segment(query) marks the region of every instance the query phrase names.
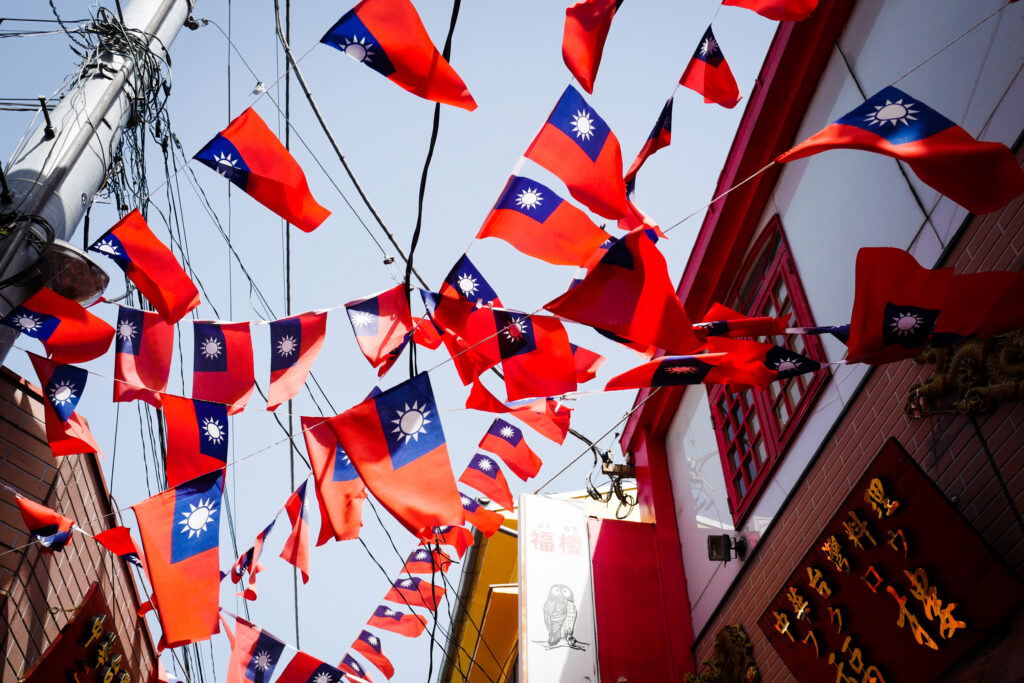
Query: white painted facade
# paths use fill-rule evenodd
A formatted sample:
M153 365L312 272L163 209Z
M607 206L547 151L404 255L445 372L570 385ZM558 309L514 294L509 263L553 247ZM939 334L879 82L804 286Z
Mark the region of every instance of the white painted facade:
M943 47L1003 5L1003 0L959 0L937 3L926 0L863 0L854 7L801 122L796 141L803 140L851 110L890 83L959 124L977 138L1013 146L1024 129L1024 2L1009 5L943 51ZM965 218L967 211L920 182L909 168L886 156L851 150L835 150L786 164L761 218L762 229L774 215L779 214L815 321L820 326L849 323L853 300L855 255L862 246L892 246L908 249L925 267L933 267ZM741 562L713 563L707 559L706 536L733 530L706 390L699 386L687 390L665 437L694 630L699 634L737 575ZM845 406L856 395L867 366L838 366L741 528L752 547L768 527ZM846 346L826 335L823 340L829 361L842 360Z

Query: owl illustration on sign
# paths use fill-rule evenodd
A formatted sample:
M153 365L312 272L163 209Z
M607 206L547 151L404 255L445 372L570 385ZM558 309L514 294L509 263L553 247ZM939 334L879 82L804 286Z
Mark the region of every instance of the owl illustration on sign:
M544 622L548 632L547 643L549 647L554 647L564 643L570 647L583 649L574 636L574 627L578 614L571 588L563 584L554 584L550 589L543 608L544 612Z

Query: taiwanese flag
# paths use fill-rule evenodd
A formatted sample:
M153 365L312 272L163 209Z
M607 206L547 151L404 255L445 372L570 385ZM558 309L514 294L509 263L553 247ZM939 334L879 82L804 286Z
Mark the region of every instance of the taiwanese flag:
M604 390L633 389L650 387L692 385L701 383L735 385L763 385L769 380L765 369L759 374L754 367L734 367L728 353L711 353L698 356L664 356L627 371L610 379Z
M534 400L514 407L507 406L490 393L482 383L475 381L465 404L466 408L494 413L507 413L521 420L540 434L559 444L563 443L570 425L571 410L550 398Z
M671 140L671 122L674 97L666 102L647 140L625 175L624 180L627 186L632 185L640 168L651 155L670 144Z
M153 601L158 611L164 640L169 647L205 640L218 631L219 589L220 576L218 551L223 472L213 472L151 497L133 506L138 522L147 561L150 583L153 588Z
M693 325L693 329L698 339L717 336L732 337L752 337L784 335L789 323L790 313L778 318L768 316L750 317L744 315L719 303L714 303L704 317L702 322Z
M933 270L922 268L908 252L894 248L861 248L857 256L855 274L855 292L848 346L847 361L877 364L892 362L917 355L927 343L944 304L953 281L952 268Z
M322 545L332 538L339 540L349 540L357 538L360 532L362 506L366 495L364 485L351 461L340 445L337 438L324 418L302 417L300 421L312 467L321 514L321 529L316 546Z
M485 537L489 538L495 534L502 525L504 518L501 513L486 508L482 506L475 500L465 494L461 494L461 503L465 512L466 520L479 530Z
M404 636L415 638L422 634L426 625L426 620L423 616L415 614L405 614L382 605L377 607L366 625L379 628Z
M604 121L572 86L568 86L542 128L525 153L526 157L536 162L560 178L567 186L571 195L595 213L610 219L618 219L627 212L625 184L622 177L622 158L618 140Z
M723 0L723 4L729 6L735 6L749 9L769 19L779 21L800 21L810 16L817 6L819 0Z
M453 300L473 303L476 307L489 306L501 307L502 303L494 289L488 283L479 270L464 253L450 270L444 279L439 291L440 296Z
M321 38L320 42L336 48L357 61L363 63L406 90L426 99L474 111L477 106L464 82L435 47L410 0L363 0L346 14Z
M503 310L494 310L496 336L495 341L504 372L508 400L557 395L575 391L577 387L575 365L567 334L562 324L558 319L546 316L529 315Z
M201 303L198 290L170 250L154 236L139 210L135 209L120 221L91 246L89 250L103 254L113 259L168 324L173 324Z
M131 536L129 529L121 526L117 526L94 535L95 540L122 559L144 570L143 553Z
M434 322L428 319L413 317L412 319L414 327L412 335L412 339L415 344L428 348L435 351L442 344L442 340L444 333Z
M459 478L459 482L474 488L507 510L514 510L516 504L503 473L496 460L480 453L476 453Z
M606 360L606 357L584 348L578 346L574 344L569 344L572 351L577 384L583 384L595 378L598 370Z
M496 418L479 444L479 448L498 455L502 460L520 479L524 481L536 475L542 466L542 461L526 443L523 432L510 423L500 418Z
M300 315L270 322L271 350L271 361L270 382L267 400L268 404L267 409L273 411L280 405L294 397L304 385L311 368L323 345L326 332L326 312L317 313L309 312Z
M384 600L407 605L411 607L426 607L434 612L445 591L443 587L432 584L417 577L407 577L395 581L392 587L385 596Z
M351 649L360 654L368 660L390 680L394 674L394 667L388 658L383 654L380 639L370 631L362 630L357 638L352 644Z
M165 394L161 396L167 430L167 450L166 473L169 487L174 487L202 475L222 469L226 466L229 436L228 409L227 405Z
M619 228L628 232L640 228L644 228L653 241L657 242L658 239L667 239L667 237L658 224L648 215L635 204L631 199L627 199L627 213L616 222Z
M338 669L302 651L297 651L275 683L336 683L342 680L343 673Z
M1024 328L1024 306L1019 305L1024 299L1024 273L1018 273L1015 280L996 298L992 307L988 309L985 317L978 326L976 333L978 337L985 337L1005 331Z
M1016 329L1020 325L1013 325L1013 317L1024 323L1024 305L1021 296L1024 292L1019 284L1023 276L1019 273L1004 271L991 271L954 275L950 289L936 322L931 342L932 346L947 346L961 339L976 335L986 319L1001 319L1007 330ZM1006 293L1013 293L1015 305L1009 306L999 304ZM1017 291L1013 291L1015 284Z
M496 237L507 242L524 254L558 265L582 265L607 238L607 234L599 228L581 211L564 200L549 188L526 177L512 176L477 234L477 238Z
M250 107L232 121L229 126L201 149L194 158L221 174L256 200L288 222L306 232L316 229L331 213L318 204L311 194L304 174L300 166L256 112Z
M434 539L437 543L454 547L459 558L462 558L467 548L472 545L474 541L472 532L466 528L461 526L434 527ZM443 571L447 564L441 567ZM406 568L402 571L408 571Z
M226 323L193 321L194 351L193 398L228 404L228 414L232 415L241 412L247 403L255 387L251 338L248 322Z
M74 455L84 453L100 453L100 449L85 418L77 414L76 409L85 386L88 374L84 369L69 365L59 365L42 357L29 353L29 357L37 374L45 401L43 402L47 441L54 456Z
M733 367L749 371L753 375L748 383L761 389L766 389L771 381L787 379L797 375L815 372L821 368L821 363L789 349L771 344L747 340L712 337L709 341L709 350L713 353L725 353L727 360Z
M305 491L308 478L289 497L285 504L285 508L292 526L292 530L281 553L280 557L299 569L302 574L304 584L308 582L309 572L309 529L308 516L305 505Z
M1024 192L1024 175L1014 155L1004 144L976 140L962 128L932 109L896 88L889 85L849 113L777 158L777 162L788 162L832 149L849 148L880 153L906 162L922 181L974 213L988 213L999 209Z
M404 346L408 335L413 329L412 318L404 286L400 284L393 288L356 301L346 303L345 307L360 349L373 367L379 367L388 360L391 352Z
M410 574L434 574L438 572L447 573L452 563L451 558L439 550L431 550L421 547L411 553L400 571ZM460 527L448 527L452 528L462 528ZM436 537L436 528L434 532Z
M44 287L22 304L12 309L0 322L26 335L40 340L51 360L60 363L84 362L102 356L109 348L115 330L104 321L88 312L76 302L65 298L48 288Z
M606 330L635 342L659 347L680 355L695 350L701 345L691 330L691 323L672 285L664 257L644 231L640 229L631 232L611 246L597 264L592 267L581 282L543 307L562 317Z
M269 633L240 617L236 617L236 625L231 657L228 666L227 683L269 683L273 677L274 670L280 662L286 645Z
M65 546L72 543L72 535L75 521L47 507L19 495L15 495L15 501L26 527L30 533L44 548L44 552L62 551Z
M350 655L346 654L342 661L340 662L338 667L341 672L353 675L359 678L372 683L372 679L364 670L357 660ZM345 680L351 680L347 676Z
M256 575L265 569L259 562L266 540L273 528L275 521L270 522L266 528L257 535L253 546L241 554L231 568L230 575L233 583L238 584L241 580L244 573L248 571L248 579L243 592L238 594L248 600L256 600L258 596L257 592Z
M564 62L575 78L588 93L592 94L595 80L602 56L605 41L614 15L623 0L580 0L566 9L566 19L563 33L562 52Z
M448 456L447 447L429 377L425 372L367 400L331 419L329 423L362 479L378 500L411 532L417 535L433 526L462 523L464 519Z
M115 340L115 360L113 398L114 402L127 402L137 399L147 402L157 408L161 407L160 393L166 391L173 351L174 327L163 320L157 313L119 306Z
M678 83L683 86L695 91L704 96L705 103L715 103L730 109L736 106L741 98L736 81L716 39L710 24Z

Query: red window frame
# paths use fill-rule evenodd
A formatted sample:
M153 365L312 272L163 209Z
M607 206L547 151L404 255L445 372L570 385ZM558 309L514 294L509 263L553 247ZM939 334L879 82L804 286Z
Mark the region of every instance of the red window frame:
M709 401L734 524L738 529L754 505L831 375L826 367L812 374L800 375L775 383L767 390L750 389L737 393L722 385L708 385ZM726 298L729 307L751 316L792 313L790 326L815 326L794 260L777 214L764 230L751 254L745 261ZM823 345L816 335L787 335L760 339L789 349L818 361L826 360Z

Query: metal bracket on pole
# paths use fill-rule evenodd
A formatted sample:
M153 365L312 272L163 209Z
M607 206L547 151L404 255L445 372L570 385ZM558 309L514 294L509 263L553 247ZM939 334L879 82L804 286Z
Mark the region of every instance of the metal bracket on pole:
M55 138L56 134L51 121L46 97L40 94L38 98L41 106L45 121L45 127L43 137L48 140Z

